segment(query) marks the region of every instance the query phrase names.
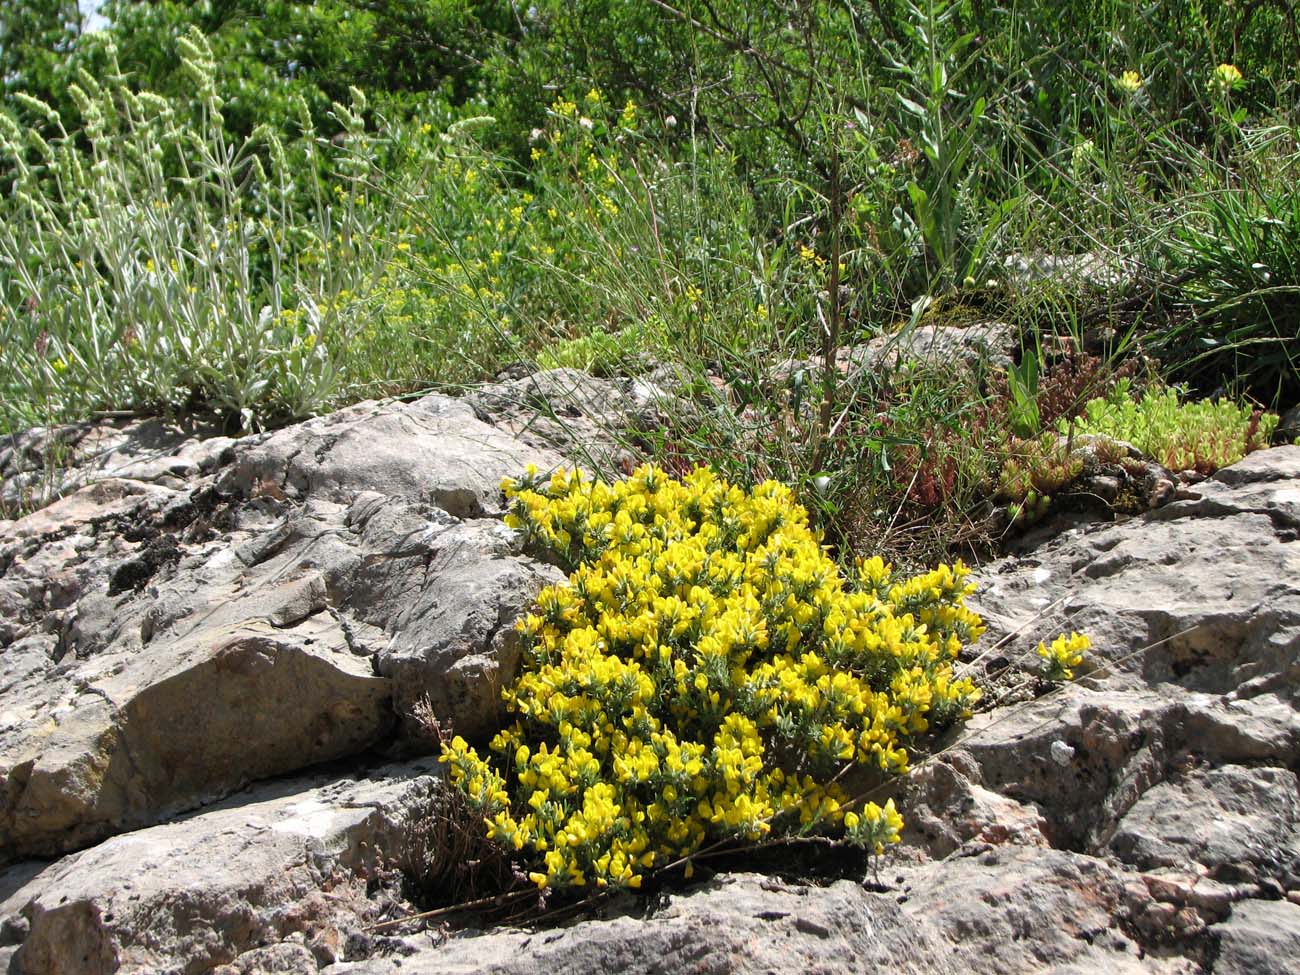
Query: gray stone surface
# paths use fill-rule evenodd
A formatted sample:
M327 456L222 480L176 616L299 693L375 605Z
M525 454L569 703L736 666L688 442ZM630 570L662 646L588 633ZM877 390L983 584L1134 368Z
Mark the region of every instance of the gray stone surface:
M388 907L382 899L367 895L367 880L383 870L379 854L398 861L415 853L415 824L436 799L441 781L432 762L379 768L371 779L299 779L261 786L198 814L114 838L43 868L9 893L0 881L0 944L22 939L15 963L18 971L73 975L108 975L117 971L201 973L254 952L236 971L310 971L341 956L346 940ZM291 946L257 953L257 949L288 941ZM304 950L312 968L301 969Z
M1122 290L1135 280L1140 270L1136 262L1104 251L1096 251L1077 255L1017 254L1010 255L1004 260L1003 267L1006 280L1022 289L1033 285L1046 285L1052 287L1083 287L1106 291Z
M887 971L910 975L999 975L1010 972L1192 973L1198 970L1184 958L1142 959L1139 947L1122 929L1132 898L1120 874L1100 862L1067 852L1012 849L899 869L889 890L873 893L848 880L819 888L750 874L726 875L692 892L674 895L647 920L624 917L584 922L557 932L508 931L452 938L444 947L420 950L398 963L385 958L325 968L330 975L394 975L519 975L554 971L568 975L601 975L610 972L680 973L693 972L763 973L773 972L852 973Z
M535 461L546 467L562 461L479 421L464 403L434 395L410 404L367 404L266 435L204 449L188 441L169 444L173 457L123 458L124 449L98 453L75 475L87 483L75 492L0 529L0 859L67 852L116 833L155 823L262 778L354 754L389 740L416 700L427 698L446 725L475 736L495 725L501 688L518 662L511 623L556 571L522 556L516 536L487 513L500 511L500 481ZM187 477L174 483L157 472L183 469Z
M1040 633L1076 630L1089 633L1095 645L1094 660L1114 671L1113 682L1140 687L1168 684L1242 701L1274 690L1294 705L1300 682L1300 548L1293 544L1300 521L1300 448L1284 447L1258 452L1194 487L1193 497L1171 503L1145 517L1113 525L1087 526L1061 534L1019 559L992 566L979 575L981 588L972 605L983 614L995 639L1022 631L1034 639L1012 638L1006 649L1014 655L1030 649Z
M0 516L18 514L44 505L95 480L120 477L175 488L184 487L186 480L213 470L232 441L211 424L196 422L178 423L153 418L119 423L90 422L57 427L40 427L0 437Z
M963 326L927 325L906 326L896 332L878 336L862 344L846 346L837 353L835 360L836 370L850 379L861 372L917 366L938 369L990 367L996 369L1006 369L1011 365L1019 344L1019 335L1014 327L1004 322L984 321ZM787 359L769 370L770 379L777 384L790 384L801 371L808 388L816 388L823 360L820 355L805 359Z
M1002 369L1010 366L1019 341L1019 334L1014 327L1004 322L984 321L963 326L921 325L905 328L895 333L874 338L865 345L848 348L842 355L849 373L863 369L895 368L901 365L916 363L942 368L987 366Z
M1295 774L1285 769L1227 765L1202 771L1197 769L1151 787L1120 820L1109 846L1123 860L1145 869L1166 866L1206 868L1212 877L1234 883L1254 883L1264 877L1275 879L1286 889L1300 889L1300 791Z
M218 478L217 487L227 493L282 492L289 496L348 503L360 492L369 490L427 501L456 517L468 518L500 512L501 477L517 473L529 460L540 460L539 467L558 462L558 458L531 449L509 433L479 421L468 402L432 394L409 404L364 403L267 435L240 453Z
M586 470L618 471L640 462L632 443L637 434L662 427L664 410L672 409L678 399L650 379L601 379L572 368L546 370L478 387L464 398L480 418L538 448L561 452Z
M1300 963L1300 905L1281 901L1252 900L1237 906L1226 923L1216 926L1217 950L1209 971L1214 975L1293 975Z

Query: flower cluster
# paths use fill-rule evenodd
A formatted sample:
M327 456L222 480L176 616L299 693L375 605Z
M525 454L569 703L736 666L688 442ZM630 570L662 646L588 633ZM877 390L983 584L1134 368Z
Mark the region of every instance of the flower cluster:
M1208 83L1208 87L1211 93L1221 96L1226 95L1241 86L1243 82L1243 76L1240 70L1234 65L1230 63L1221 63L1212 72Z
M1074 679L1073 668L1078 667L1083 661L1083 654L1092 646L1088 636L1072 632L1067 636L1063 634L1055 638L1050 647L1041 641L1038 645L1036 653L1046 661L1046 676L1048 680L1058 681Z
M1144 85L1144 80L1142 76L1139 72L1132 70L1126 70L1121 74L1116 83L1120 90L1131 96L1136 94Z
M847 575L827 556L788 487L769 481L746 493L703 468L678 481L648 465L623 482L608 485L566 472L505 485L513 506L508 522L576 567L566 584L548 588L518 626L527 647L523 672L505 697L515 721L496 736L486 759L458 738L443 751L452 778L485 816L490 836L527 859L537 886L639 885L646 870L689 858L708 843L759 840L775 831L833 832L878 853L897 840L902 821L893 804L852 803L837 781L853 765L878 776L907 769L909 742L967 714L980 691L953 673L954 657L984 630L980 619L964 605L967 569L959 563L903 579L879 558L866 559Z

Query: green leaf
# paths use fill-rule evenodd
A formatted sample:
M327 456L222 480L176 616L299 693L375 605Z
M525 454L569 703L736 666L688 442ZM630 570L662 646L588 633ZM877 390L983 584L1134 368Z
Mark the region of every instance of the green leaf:
M921 230L923 236L933 247L937 237L937 227L929 196L923 188L914 181L908 184L907 190L913 205L917 223Z
M898 93L896 97L903 108L912 114L920 118L925 118L929 114L927 109L918 103Z

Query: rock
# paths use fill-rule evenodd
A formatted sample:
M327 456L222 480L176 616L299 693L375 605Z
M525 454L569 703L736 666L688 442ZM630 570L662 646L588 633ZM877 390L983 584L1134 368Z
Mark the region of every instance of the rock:
M371 779L306 779L261 786L196 815L118 837L47 866L0 902L0 931L19 932L18 971L54 975L107 975L114 972L169 971L199 974L229 963L235 972L315 972L319 966L310 944L341 943L392 906L367 890L387 866L378 855L399 863L415 854L418 821L428 813L441 785L432 762L379 768Z
M1296 443L1300 438L1300 405L1296 405L1282 414L1272 437L1273 445L1288 445Z
M453 729L471 737L482 737L496 729L502 690L518 670L519 647L513 623L544 586L563 581L565 575L556 568L519 557L518 537L500 522L474 522L450 528L424 556L428 577L438 584L426 585L406 596L386 580L390 567L373 583L363 618L392 635L375 657L378 672L391 680L397 713L409 715L417 702L426 699Z
M142 658L117 661L108 672L91 667L73 670L44 722L34 713L4 731L5 782L0 801L1 853L26 855L65 852L119 831L150 823L257 779L356 752L378 740L391 724L390 688L361 660L348 653L339 629L328 617L288 634L252 622L237 628L206 628Z
M470 518L499 512L501 478L519 473L531 461L544 467L559 463L559 458L530 448L512 436L479 421L469 403L434 394L408 404L367 402L263 436L242 450L216 483L222 493L243 495L282 492L288 496L348 503L362 491L373 490L430 502L456 517Z
M1143 868L1198 865L1209 870L1210 876L1231 883L1254 883L1262 876L1269 876L1288 887L1300 887L1300 784L1290 770L1228 765L1190 773L1151 787L1121 819L1109 846L1122 860Z
M907 776L899 806L907 809L905 842L923 848L929 857L940 859L949 856L966 844L990 846L1012 845L1047 846L1046 821L1038 808L984 788L980 783L980 766L963 750L945 753L939 760L926 763Z
M1183 714L1176 703L1157 693L1119 690L1094 691L1072 685L1054 697L975 715L961 734L959 748L974 761L984 788L1040 811L1042 832L1053 846L1092 851L1098 849L1117 821L1147 789L1164 778L1166 764L1184 741L1180 730ZM1053 746L1062 742L1075 751L1068 764L1054 759Z
M863 344L844 346L836 355L835 364L837 371L849 380L865 371L891 370L916 366L939 368L982 368L1006 369L1011 366L1019 341L1019 334L1012 325L989 320L965 326L927 325L906 326L896 332L876 337ZM807 359L786 359L768 369L769 381L780 386L789 386L797 380L813 391L819 388L823 358L817 355ZM810 404L817 398L815 392L808 392L806 398Z
M1300 752L1300 556L1293 543L1300 484L1300 448L1257 452L1196 486L1196 494L1126 522L1079 527L978 572L979 588L970 601L990 625L985 643L1030 670L1034 644L1059 632L1082 631L1092 636L1091 673L1037 701L1022 676L1019 703L974 716L959 736L954 750L974 763L966 777L987 790L1042 813L1042 831L1052 845L1120 858L1137 868L1204 872L1232 888L1267 883L1294 888L1300 842L1295 768ZM1220 919L1226 902L1188 899L1143 915L1154 940L1195 936L1198 926ZM964 790L952 788L947 809ZM1199 917L1177 916L1185 908Z
M1010 366L1019 341L1019 333L1012 325L996 321L985 321L964 326L918 325L872 339L864 346L849 347L840 354L848 373L869 369L893 368L914 363L942 368L960 366L973 368L981 366L1004 369Z
M888 970L902 975L1070 971L1190 973L1199 970L1184 959L1144 959L1117 919L1126 911L1126 893L1119 874L1097 861L1064 852L1009 848L1003 853L953 859L900 870L896 886L875 894L845 880L821 889L748 874L723 876L696 891L672 895L664 908L642 922L629 917L587 921L551 933L506 931L454 938L443 947L424 949L396 964L383 959L327 967L329 975L377 975L400 972L410 975L506 975L558 971L571 975L601 975L609 971L766 973L781 972L857 973Z
M118 477L176 488L184 485L186 479L212 470L231 441L213 424L200 421L175 422L158 418L149 418L40 427L0 438L0 509L18 512L39 508L93 481Z
M1035 635L1074 630L1091 634L1094 665L1107 665L1129 686L1176 685L1185 689L1246 699L1274 690L1293 689L1300 664L1300 550L1289 544L1294 536L1293 519L1300 519L1300 448L1277 448L1256 453L1197 486L1199 499L1172 502L1143 519L1071 530L1039 546L1022 559L1002 563L982 574L972 605L984 616L994 639L1024 628ZM1013 644L1030 652L1038 637Z
M1212 970L1215 975L1293 975L1300 955L1300 906L1286 902L1253 900L1235 906L1230 920L1211 929L1218 943Z
M1007 279L1015 286L1022 288L1037 284L1045 284L1076 288L1081 287L1111 291L1128 287L1135 279L1139 270L1135 262L1103 251L1096 251L1077 255L1020 254L1008 255L1003 265Z
M1233 902L1242 899L1243 895L1237 893L1239 889L1194 873L1186 873L1178 871L1167 871L1163 873L1147 873L1141 878L1149 894L1155 901L1181 908L1191 907L1213 922L1224 920L1231 911Z
M411 404L369 404L208 451L186 440L171 455L132 460L112 478L88 466L85 487L0 529L0 859L68 852L127 829L146 827L263 778L363 752L390 739L416 701L427 698L445 726L476 737L496 726L500 690L518 664L512 622L557 571L522 555L516 535L488 513L501 510L499 482L535 461L549 467L563 462L477 420L467 405L433 395ZM183 467L190 478L183 489L125 475Z
M232 964L218 966L212 970L214 975L260 975L264 973L284 973L288 975L315 975L319 968L316 957L303 945L287 942L242 953Z
M479 418L539 449L560 451L586 470L616 471L629 469L642 461L632 442L638 433L661 428L665 411L671 410L678 399L650 378L625 380L599 379L577 369L561 368L540 371L502 382L479 387L464 398Z
M0 866L0 968L18 972L437 972L774 971L998 974L1282 972L1295 956L1300 893L1300 509L1300 447L1259 452L1132 519L1076 527L979 571L975 604L990 625L985 641L962 657L961 668L1006 667L986 706L893 789L908 822L903 844L882 869L819 886L739 872L646 899L607 899L600 914L559 929L448 933L437 925L373 926L411 912L406 891L450 894L451 884L498 868L471 847L431 760L373 768L389 750L435 746L409 712L429 701L443 730L485 736L497 722L499 693L517 663L511 622L559 571L530 558L498 518L500 477L567 462L557 451L520 444L508 431L528 425L526 408L479 404L485 425L466 404L430 396L411 404L368 404L284 430L210 446L182 437L148 456L120 443L112 475L87 454L72 471L81 480L46 508L0 524L0 857L65 856ZM1077 681L1053 689L1026 670L1037 641L1071 629L1090 633L1095 645ZM583 436L652 407L657 393L614 383L631 404L609 409ZM552 409L548 382L614 396L564 372L536 380L533 417ZM77 444L117 444L130 424L52 434ZM10 465L31 455L11 446Z

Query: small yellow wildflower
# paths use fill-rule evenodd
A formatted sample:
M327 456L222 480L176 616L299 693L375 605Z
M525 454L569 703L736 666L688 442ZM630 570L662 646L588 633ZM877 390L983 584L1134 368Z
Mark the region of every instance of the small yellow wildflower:
M1046 661L1046 675L1049 680L1073 680L1073 669L1083 663L1083 655L1091 646L1089 637L1073 632L1067 636L1063 634L1054 639L1050 647L1040 641L1036 653Z
M1243 76L1240 70L1234 65L1230 63L1221 63L1212 72L1208 86L1212 93L1224 95L1239 87L1243 81Z
M805 264L813 267L820 268L826 264L826 259L817 254L815 250L811 247L806 245L800 245L800 260Z
M1135 95L1144 85L1144 80L1139 72L1132 70L1125 70L1116 82L1119 89L1129 95Z

